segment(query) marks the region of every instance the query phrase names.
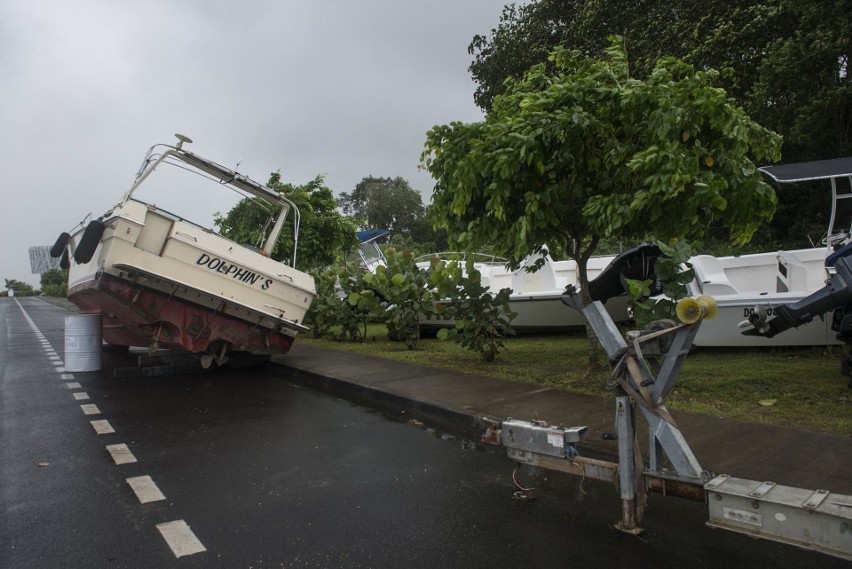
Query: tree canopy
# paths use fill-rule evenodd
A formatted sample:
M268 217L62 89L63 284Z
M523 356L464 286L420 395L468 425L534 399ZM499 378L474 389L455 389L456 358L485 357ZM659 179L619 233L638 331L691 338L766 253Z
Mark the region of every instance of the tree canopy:
M719 83L753 119L784 136L783 154L786 162L849 156L852 152L852 81L848 69L852 39L852 14L847 0L742 0L715 3L702 0L625 0L617 3L604 0L537 0L521 6L511 4L505 8L498 26L487 36L475 35L468 49L475 58L469 69L477 86L475 100L482 109L490 110L496 96L504 91L506 78L520 79L531 66L544 62L556 45L581 50L586 56L599 57L607 47L606 37L614 33L625 37L634 77L647 78L659 57L675 56L701 69L731 69Z
M33 286L26 282L12 279L5 279L5 288L7 289L3 294L3 296L8 296L8 291L13 291L16 296L30 296L39 294L41 292L34 289Z
M713 70L701 71L673 57L660 60L644 81L631 76L622 39L613 37L603 60L587 58L582 53L559 48L549 57L550 68L540 63L521 79L507 81L505 93L497 96L485 121L437 126L429 131L421 160L435 180L432 221L447 228L452 245L466 250L489 244L515 263L549 243L561 243L570 257L578 261L580 284L587 288L586 262L602 237L617 236L639 239L650 233L659 238L689 238L701 235L712 219L728 227L732 241L745 242L774 211L776 197L752 161L778 161L781 137L755 123L716 86L720 75Z
M378 178L369 176L362 179L350 194L344 192L340 194L339 203L344 213L355 218L364 229L384 229L404 237L414 237L425 218L425 210L420 193L412 188L407 180L401 177L391 178Z
M59 297L67 297L68 270L58 269L51 269L41 274L40 282L43 293L48 296Z
M295 203L299 209L301 218L296 269L305 270L330 265L341 258L343 254L357 243L355 224L337 211L338 205L331 190L324 183L323 176L318 176L312 181L300 186L282 182L279 172L271 174L267 187L280 193ZM260 244L271 213L253 199L247 198L241 201L224 216L217 216L215 223L222 235L240 243L255 246ZM288 262L292 251L292 231L288 235L286 228L270 256L276 260ZM294 223L292 214L288 219L288 225Z

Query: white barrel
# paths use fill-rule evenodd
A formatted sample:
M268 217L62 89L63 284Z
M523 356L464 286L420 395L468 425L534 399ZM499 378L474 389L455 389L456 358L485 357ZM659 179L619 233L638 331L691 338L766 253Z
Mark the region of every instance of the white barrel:
M101 325L102 319L100 314L75 314L65 316L65 370L71 372L77 372L96 371L101 369L102 339L102 332Z
M13 289L9 289L8 292L8 296L10 297L14 297L14 291Z

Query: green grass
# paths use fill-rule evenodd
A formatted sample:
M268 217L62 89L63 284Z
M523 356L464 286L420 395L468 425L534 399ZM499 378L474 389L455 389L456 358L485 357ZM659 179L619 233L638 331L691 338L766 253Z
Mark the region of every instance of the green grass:
M842 348L781 348L754 350L697 350L689 355L679 376L677 384L667 403L670 408L760 423L799 427L850 436L852 432L852 390L839 372ZM427 337L421 340L418 350L408 351L403 343L389 341L384 325L369 325L367 341L360 343L343 343L301 335L297 341L319 347L367 354L439 368L528 383L587 394L606 394L611 381L609 370L594 374L587 373L587 346L584 334L570 334L513 337L508 339L504 351L491 363L483 362L478 355L463 349L454 343Z

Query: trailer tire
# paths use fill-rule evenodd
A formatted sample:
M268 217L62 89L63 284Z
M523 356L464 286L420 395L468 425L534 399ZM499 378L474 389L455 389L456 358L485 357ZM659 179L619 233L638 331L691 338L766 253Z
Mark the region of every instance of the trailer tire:
M70 238L70 234L66 232L62 232L50 250L50 256L54 258L61 257L66 248L68 242Z
M98 220L92 220L87 226L79 243L74 253L74 260L79 264L83 264L87 263L91 260L98 245L104 230L104 225L102 221Z

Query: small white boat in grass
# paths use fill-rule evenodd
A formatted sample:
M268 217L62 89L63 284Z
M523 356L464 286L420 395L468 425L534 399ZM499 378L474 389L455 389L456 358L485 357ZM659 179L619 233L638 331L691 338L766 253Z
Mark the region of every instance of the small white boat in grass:
M107 213L70 233L63 233L50 252L69 269L68 299L86 313L101 313L104 342L120 346L142 346L206 354L220 364L230 360L251 363L273 354L286 353L299 332L307 331L302 322L316 294L313 277L270 257L288 218L293 226L291 264L295 264L299 218L298 209L289 199L241 174L185 150L183 145L192 141L179 134L177 145L156 145L150 149L129 191ZM264 240L256 247L239 244L187 219L207 203L190 202L186 215L178 215L137 197L137 191L160 166L173 166L205 177L205 189L230 190L263 203L272 216ZM181 194L181 187L169 187L169 194Z
M704 347L817 346L840 344L831 328L831 318L819 318L777 337L743 335L740 325L757 311L765 310L765 317L773 317L773 307L795 303L824 286L827 275L825 264L826 248L815 248L725 257L698 255L690 259L696 274L695 280L688 284L689 295L697 297L703 295L713 296L719 306L715 318L703 321L693 345Z
M535 333L579 330L585 328L585 321L581 314L562 303L562 295L568 285L578 286L579 280L576 261L572 260L555 261L548 255L537 254L527 257L516 271L507 269L505 260L497 258L476 258L474 265L481 275L481 283L492 295L507 287L512 290L509 300L509 309L518 314L510 324L517 333ZM621 322L630 320L627 295L621 295L602 300L614 321ZM592 257L587 264L587 271L590 281L599 277L615 258L615 256ZM421 321L421 328L432 329L452 326L454 321L434 319ZM527 268L535 264L540 259L544 260L540 268L534 272L528 272ZM429 267L429 260L421 260L417 265L425 269ZM455 258L451 255L443 259ZM422 259L434 257L427 255Z
M822 288L833 271L834 262L838 257L852 252L852 228L845 227L835 233L835 226L840 207L846 199L852 198L852 158L845 158L760 168L764 173L779 183L831 180L832 209L827 232L821 246L811 248L726 257L698 255L690 259L697 276L688 288L691 296L709 295L714 297L720 309L715 319L703 321L694 342L696 346L730 347L808 346L843 344L832 327L832 314L816 315L810 321L793 326L783 334L769 336L743 333L773 317L776 308L796 303Z

